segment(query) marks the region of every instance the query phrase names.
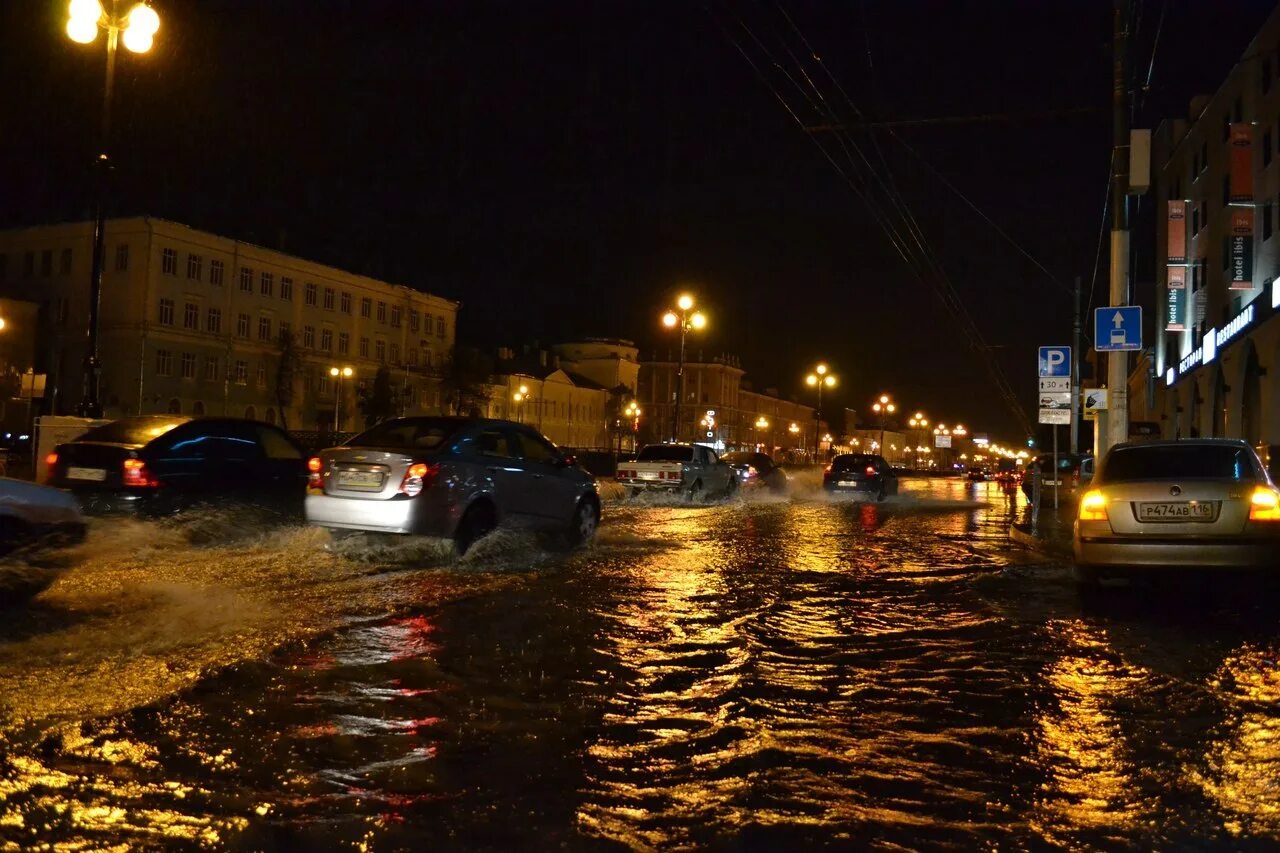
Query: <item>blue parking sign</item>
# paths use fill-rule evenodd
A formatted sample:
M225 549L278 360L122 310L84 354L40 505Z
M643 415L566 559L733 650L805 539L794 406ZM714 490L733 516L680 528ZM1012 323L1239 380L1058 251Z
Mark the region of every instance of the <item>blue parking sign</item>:
M1071 348L1067 346L1041 346L1039 350L1038 364L1040 377L1064 377L1069 378L1071 374Z
M1136 351L1142 349L1142 306L1108 306L1095 309L1095 338L1094 347L1097 352L1120 351Z

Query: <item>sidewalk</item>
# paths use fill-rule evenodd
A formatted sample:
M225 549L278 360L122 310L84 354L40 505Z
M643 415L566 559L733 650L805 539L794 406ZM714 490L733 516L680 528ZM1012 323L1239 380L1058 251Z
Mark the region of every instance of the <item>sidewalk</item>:
M1010 526L1010 539L1026 547L1059 557L1070 557L1072 553L1072 531L1076 508L1074 500L1063 501L1055 512L1050 499L1038 514L1038 518L1033 516L1034 508L1028 507L1022 516Z

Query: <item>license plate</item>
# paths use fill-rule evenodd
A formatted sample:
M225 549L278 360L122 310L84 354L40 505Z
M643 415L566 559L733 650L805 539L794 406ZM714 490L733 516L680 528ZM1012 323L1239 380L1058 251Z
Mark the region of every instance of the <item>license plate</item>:
M1048 486L1057 486L1062 485L1062 482L1058 480L1044 480L1041 485Z
M857 487L862 485L860 481L848 480L842 480L838 481L838 485L844 487Z
M383 476L380 472L372 471L340 471L337 476L338 486L343 487L370 488L381 488Z
M639 474L639 479L646 480L659 480L659 473L650 471L641 471Z
M1207 522L1213 520L1215 506L1211 503L1187 502L1171 502L1167 503L1140 503L1138 507L1139 522Z
M67 478L74 480L96 481L100 482L105 480L107 472L103 469L75 467L69 467L67 470Z

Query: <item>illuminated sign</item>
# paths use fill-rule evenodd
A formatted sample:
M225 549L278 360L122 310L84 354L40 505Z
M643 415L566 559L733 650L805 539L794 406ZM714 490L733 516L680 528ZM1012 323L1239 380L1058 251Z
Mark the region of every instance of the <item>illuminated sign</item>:
M1176 374L1172 373L1172 367L1166 374L1166 383L1170 385L1175 378L1184 374L1190 369L1199 365L1211 363L1215 359L1217 351L1248 328L1256 319L1256 305L1252 303L1220 330L1213 328L1206 331L1201 346L1192 351L1179 362ZM1273 300L1277 299L1273 291Z

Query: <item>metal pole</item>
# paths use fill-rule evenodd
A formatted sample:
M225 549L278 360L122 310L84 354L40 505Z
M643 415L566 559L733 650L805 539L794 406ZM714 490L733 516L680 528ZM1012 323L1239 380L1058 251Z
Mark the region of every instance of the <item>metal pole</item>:
M819 380L817 384L817 406L815 423L814 442L814 463L819 462L819 442L822 414L822 382L823 376L819 376Z
M1129 151L1128 79L1129 0L1114 0L1113 81L1113 158L1111 207L1112 211L1109 305L1118 306L1129 304L1129 268L1128 195ZM1126 439L1128 431L1127 375L1128 357L1125 352L1112 352L1107 357L1108 399L1106 443L1102 451Z
M339 431L339 412L341 408L341 389L342 391L341 381L342 377L338 376L335 381L337 385L335 392L335 405L333 427L333 431L336 438Z
M677 379L677 393L674 407L672 425L672 443L677 442L679 438L681 407L684 395L684 369L687 325L684 311L681 315L681 332Z
M100 387L101 373L99 349L100 308L104 259L105 208L110 164L109 158L110 142L111 108L118 37L118 30L115 26L116 17L115 0L112 0L108 14L112 23L107 32L107 58L102 117L101 150L95 162L95 210L89 305L89 316L84 364L84 395L77 412L81 417L100 418L102 414Z
M1053 431L1053 484L1054 506L1055 512L1059 507L1059 484L1060 476L1058 461L1058 426L1055 424L1052 429Z
M1081 309L1082 282L1080 276L1076 276L1074 283L1074 309L1071 375L1070 385L1071 393L1071 415L1069 453L1077 453L1079 448L1080 412L1081 391L1080 386L1080 370L1082 326Z

